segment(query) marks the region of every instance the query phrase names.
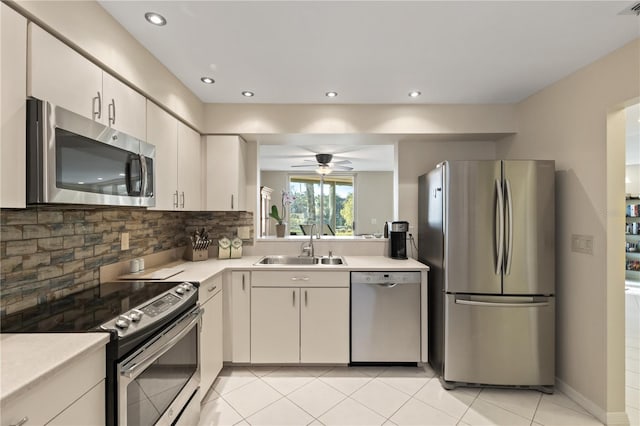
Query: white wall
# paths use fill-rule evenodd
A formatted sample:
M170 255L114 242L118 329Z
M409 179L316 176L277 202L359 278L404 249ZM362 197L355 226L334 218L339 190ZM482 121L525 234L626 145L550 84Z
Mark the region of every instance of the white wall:
M288 173L283 171L262 171L260 174L261 178L260 182L260 186L266 186L273 189L271 204L277 206L280 213L281 214L282 207L281 198L283 191L289 191L288 178ZM269 236L275 236L275 220L269 219L270 225ZM259 217L256 217L256 224L259 220Z
M358 172L355 181L356 207L355 218L356 227L355 231L357 235L365 234L382 233L384 228L384 222L393 220L393 172Z
M640 193L640 165L627 165L625 175L626 179L625 184L625 193L630 194L637 197Z
M203 103L148 51L136 40L107 12L95 1L45 1L17 0L8 2L19 11L68 43L102 67L191 125L201 131L203 127Z
M607 247L607 231L609 222L623 220L624 189L622 179L615 175L615 169L624 170L624 139L607 143L607 136L620 133L607 128L607 113L624 108L624 103L640 95L639 60L640 42L636 40L525 100L518 105L519 132L505 143L499 145L498 156L509 158L555 159L556 163L556 207L557 376L561 381L559 385L603 421L624 411L624 281L617 278L624 262L622 247ZM594 235L594 255L588 255L570 252L571 234ZM611 249L617 254L612 257L606 254Z
M501 142L443 142L421 141L405 141L399 143L398 151L399 173L399 215L398 220L405 220L409 222L409 229L417 241L418 193L418 177L432 170L439 163L445 160L487 160L496 159L496 147Z

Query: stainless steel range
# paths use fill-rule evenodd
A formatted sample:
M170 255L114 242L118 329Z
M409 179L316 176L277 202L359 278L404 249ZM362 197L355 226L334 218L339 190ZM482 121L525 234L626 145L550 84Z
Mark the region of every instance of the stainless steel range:
M109 332L111 337L106 349L106 417L108 425L144 425L197 424L199 417L199 385L200 381L199 338L201 313L196 285L190 283L142 282L109 283L1 318L1 332Z

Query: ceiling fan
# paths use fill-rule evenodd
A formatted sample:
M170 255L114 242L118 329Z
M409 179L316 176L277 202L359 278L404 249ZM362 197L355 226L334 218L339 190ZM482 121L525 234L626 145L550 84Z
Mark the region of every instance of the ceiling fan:
M298 167L315 168L316 173L323 175L329 174L335 170L348 171L353 170L353 167L347 166L347 164L351 164L351 160L344 160L332 161L333 157L333 154L320 153L315 155L316 161L310 160L303 160L308 164L293 165L290 167Z

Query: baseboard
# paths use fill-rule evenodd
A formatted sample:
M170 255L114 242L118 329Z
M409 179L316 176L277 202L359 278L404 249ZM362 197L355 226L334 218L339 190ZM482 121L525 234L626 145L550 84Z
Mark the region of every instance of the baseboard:
M626 412L607 412L599 406L589 399L558 378L556 376L556 388L591 414L604 424L610 426L629 426L629 420Z

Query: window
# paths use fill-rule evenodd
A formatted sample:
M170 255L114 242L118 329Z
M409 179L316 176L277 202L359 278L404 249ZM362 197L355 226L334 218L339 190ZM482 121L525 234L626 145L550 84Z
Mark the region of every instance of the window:
M348 236L353 235L354 209L354 175L333 175L324 177L324 183L321 189L321 177L317 175L289 175L289 188L291 195L295 198L290 207L289 218L289 231L293 234L307 234L311 228L306 225L319 224L321 204L323 210L322 219L323 227L322 234L327 235L337 235Z

